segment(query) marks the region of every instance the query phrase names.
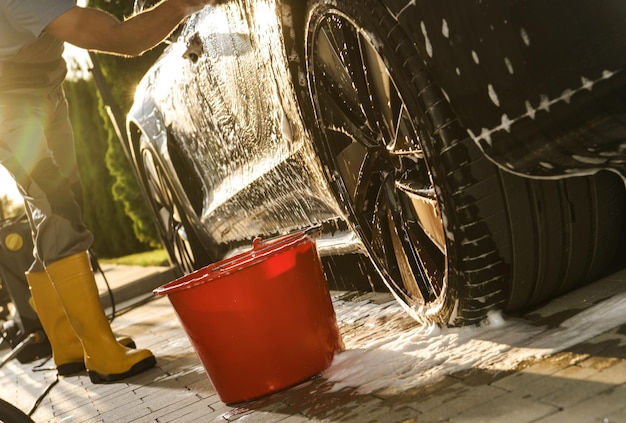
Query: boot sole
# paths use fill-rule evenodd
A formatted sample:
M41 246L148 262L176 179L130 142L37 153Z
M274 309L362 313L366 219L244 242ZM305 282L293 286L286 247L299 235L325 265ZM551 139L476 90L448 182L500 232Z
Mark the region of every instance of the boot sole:
M81 362L72 362L61 364L57 366L57 372L59 376L70 376L85 371L86 369L84 362L80 361ZM125 347L135 349L137 345L132 340L126 344L123 344Z
M89 376L92 383L97 384L102 384L113 383L142 372L151 368L156 365L156 358L153 356L144 359L135 364L127 371L123 373L104 375L105 374L100 374L94 371L88 371Z
M59 376L68 376L76 374L85 371L86 369L84 362L71 362L63 364L57 366L57 372Z

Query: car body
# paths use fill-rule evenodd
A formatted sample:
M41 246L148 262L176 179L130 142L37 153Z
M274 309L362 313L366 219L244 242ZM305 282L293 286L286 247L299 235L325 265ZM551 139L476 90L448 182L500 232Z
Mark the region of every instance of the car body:
M565 32L545 20L559 9L541 2L451 2L376 0L312 0L305 2L266 0L237 0L207 8L189 18L177 31L165 51L141 81L127 120L130 157L172 260L187 272L246 247L256 236L267 237L319 226L323 235L319 242L324 254L362 253L407 312L419 321L449 324L474 324L495 308L515 313L583 284L612 268L623 256L624 208L624 148L621 123L621 73L616 51L595 55L587 51L610 35L621 45L619 21L625 8L614 2L601 8L579 0L567 10ZM605 28L600 19L615 18L578 56L574 50L585 37L568 38L576 32L577 19L594 18L593 28ZM344 276L359 273L355 268L339 269Z
M460 3L449 0L440 2L418 1L409 5L404 1L389 2L388 7L419 48L437 82L446 92L453 108L474 140L488 156L506 169L535 177L547 177L591 173L607 168L626 178L625 105L623 97L626 79L621 51L626 47L625 6L617 1L597 3L581 1L468 1Z

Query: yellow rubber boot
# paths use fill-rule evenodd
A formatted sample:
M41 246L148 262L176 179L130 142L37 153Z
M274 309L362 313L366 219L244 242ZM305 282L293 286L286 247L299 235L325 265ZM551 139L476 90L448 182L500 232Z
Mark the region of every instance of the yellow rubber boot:
M156 364L156 359L148 349L129 349L118 343L114 336L101 304L95 280L87 253L83 252L64 258L46 266L46 270L56 291L71 325L83 345L85 365L93 383L107 383L114 382L139 373L152 367Z
M37 314L52 349L53 359L59 375L66 376L85 371L84 354L82 344L70 324L60 300L46 272L26 272L25 274ZM134 347L134 341L128 337L121 337L117 341L128 347Z
M85 370L82 344L74 332L69 322L54 288L45 272L27 272L26 277L39 319L52 349L53 358L59 375L67 375L77 373Z

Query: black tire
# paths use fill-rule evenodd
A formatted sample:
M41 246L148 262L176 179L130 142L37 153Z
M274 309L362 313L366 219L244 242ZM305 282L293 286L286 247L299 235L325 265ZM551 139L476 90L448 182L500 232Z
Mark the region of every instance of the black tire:
M509 294L505 309L510 312L522 311L595 280L608 271L624 266L624 262L618 258L624 254L624 225L626 221L626 198L623 181L616 174L606 171L592 176L539 181L516 176L503 172L502 180L510 210L510 244L515 250L505 254L510 265L508 288Z
M166 249L171 262L179 267L182 273L187 274L206 265L211 262L210 256L195 229L199 224L192 224L191 219L194 214L190 206L185 206L185 195L182 187L174 188L171 177L165 169L159 157L155 152L147 138L142 133L134 151L135 164L140 182L163 244Z
M612 261L619 244L618 229L624 220L623 190L609 174L558 181L531 180L505 173L486 159L456 118L441 90L436 86L416 49L387 10L377 0L314 0L309 2L306 27L305 54L310 95L320 133L315 145L334 193L389 289L410 314L421 322L457 325L478 323L491 309L518 310L533 306L598 275ZM602 215L611 215L612 219L602 220Z
M1 399L0 400L0 423L34 423L34 421L26 414L11 404Z

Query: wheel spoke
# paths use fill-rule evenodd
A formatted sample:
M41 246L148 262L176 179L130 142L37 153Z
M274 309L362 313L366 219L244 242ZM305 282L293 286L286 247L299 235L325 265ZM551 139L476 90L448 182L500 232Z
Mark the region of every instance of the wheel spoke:
M356 115L359 115L355 112L360 109L360 101L358 94L354 88L350 72L345 63L345 50L342 46L346 44L335 37L341 32L333 28L333 22L326 22L322 29L320 30L316 45L316 60L315 65L319 68L315 71L316 77L324 76L328 79L329 90L341 95L341 100Z
M352 79L352 85L356 91L356 95L360 105L362 113L366 118L366 123L372 132L378 134L376 138L379 144L386 136L379 113L378 104L381 100L377 96L378 92L370 90L370 85L372 81L372 77L368 69L369 60L368 45L363 42L361 35L357 33L354 27L347 25L342 25L340 29L344 40L345 59L344 64L348 72Z
M427 301L434 301L441 287L437 280L441 278L440 270L445 265L442 260L443 256L440 250L434 244L431 239L411 217L412 208L403 192L397 190L395 181L387 180L382 188L377 208L384 211L384 216L380 218L382 224L386 224L388 228L383 232L387 237L386 242L392 246L394 257L404 288L412 294ZM420 275L416 279L415 275Z
M377 147L379 143L376 139L377 136L372 132L361 114L354 115L354 110L347 107L346 103L341 101L340 94L334 93L331 84L326 84L326 79L322 77L319 83L320 91L318 95L326 105L325 109L319 112L325 124L324 130L335 132L351 142L358 140L362 144L372 147Z
M398 154L414 154L421 152L416 133L412 128L406 107L393 83L381 58L374 49L352 26L343 24L335 19L328 18L322 27L316 45L316 75L320 80L333 107L325 111L338 115L331 120L350 126L356 124L357 128L351 127L345 129L351 132L358 128L358 132L367 132L369 136L361 138L369 143L370 139L380 144L380 138L384 138L388 149Z
M376 150L368 149L358 143L355 142L350 144L335 156L335 165L344 184L354 208L357 213L367 212L373 203L368 200L375 197L379 188L381 175L384 169L380 167L386 163L380 159L380 153Z
M435 246L440 254L445 254L445 235L441 221L441 216L435 191L427 177L421 177L419 172L415 170L408 170L395 181L396 189L403 194L405 201L405 206L414 210L415 220L414 222L420 226L420 232L422 232L429 238L429 242Z
M361 167L358 180L355 187L354 204L355 212L364 214L369 222L373 220L371 216L375 213L375 206L382 186L381 184L389 170L385 169L386 161L381 158L380 151L374 150L368 150L361 163Z
M395 138L394 134L395 128L393 107L396 103L391 95L396 92L392 88L392 83L380 58L369 43L365 42L363 38L359 36L359 49L361 53L364 66L362 86L364 91L368 91L369 97L368 102L364 103L369 110L366 113L372 122L372 126L376 126L387 144Z
M327 106L319 112L324 115L323 120L326 124L327 129L348 134L370 146L380 145L379 135L371 129L369 120L361 105L361 98L350 78L350 71L338 52L337 42L330 31L322 31L320 39L316 46L317 55L314 64L314 73L318 90L317 94Z
M366 42L361 41L364 61L367 65L367 87L373 99L371 103L373 110L368 115L375 116L377 126L384 135L387 149L394 154L421 154L418 137L405 104L401 98L399 92L390 76L384 63L372 45Z

